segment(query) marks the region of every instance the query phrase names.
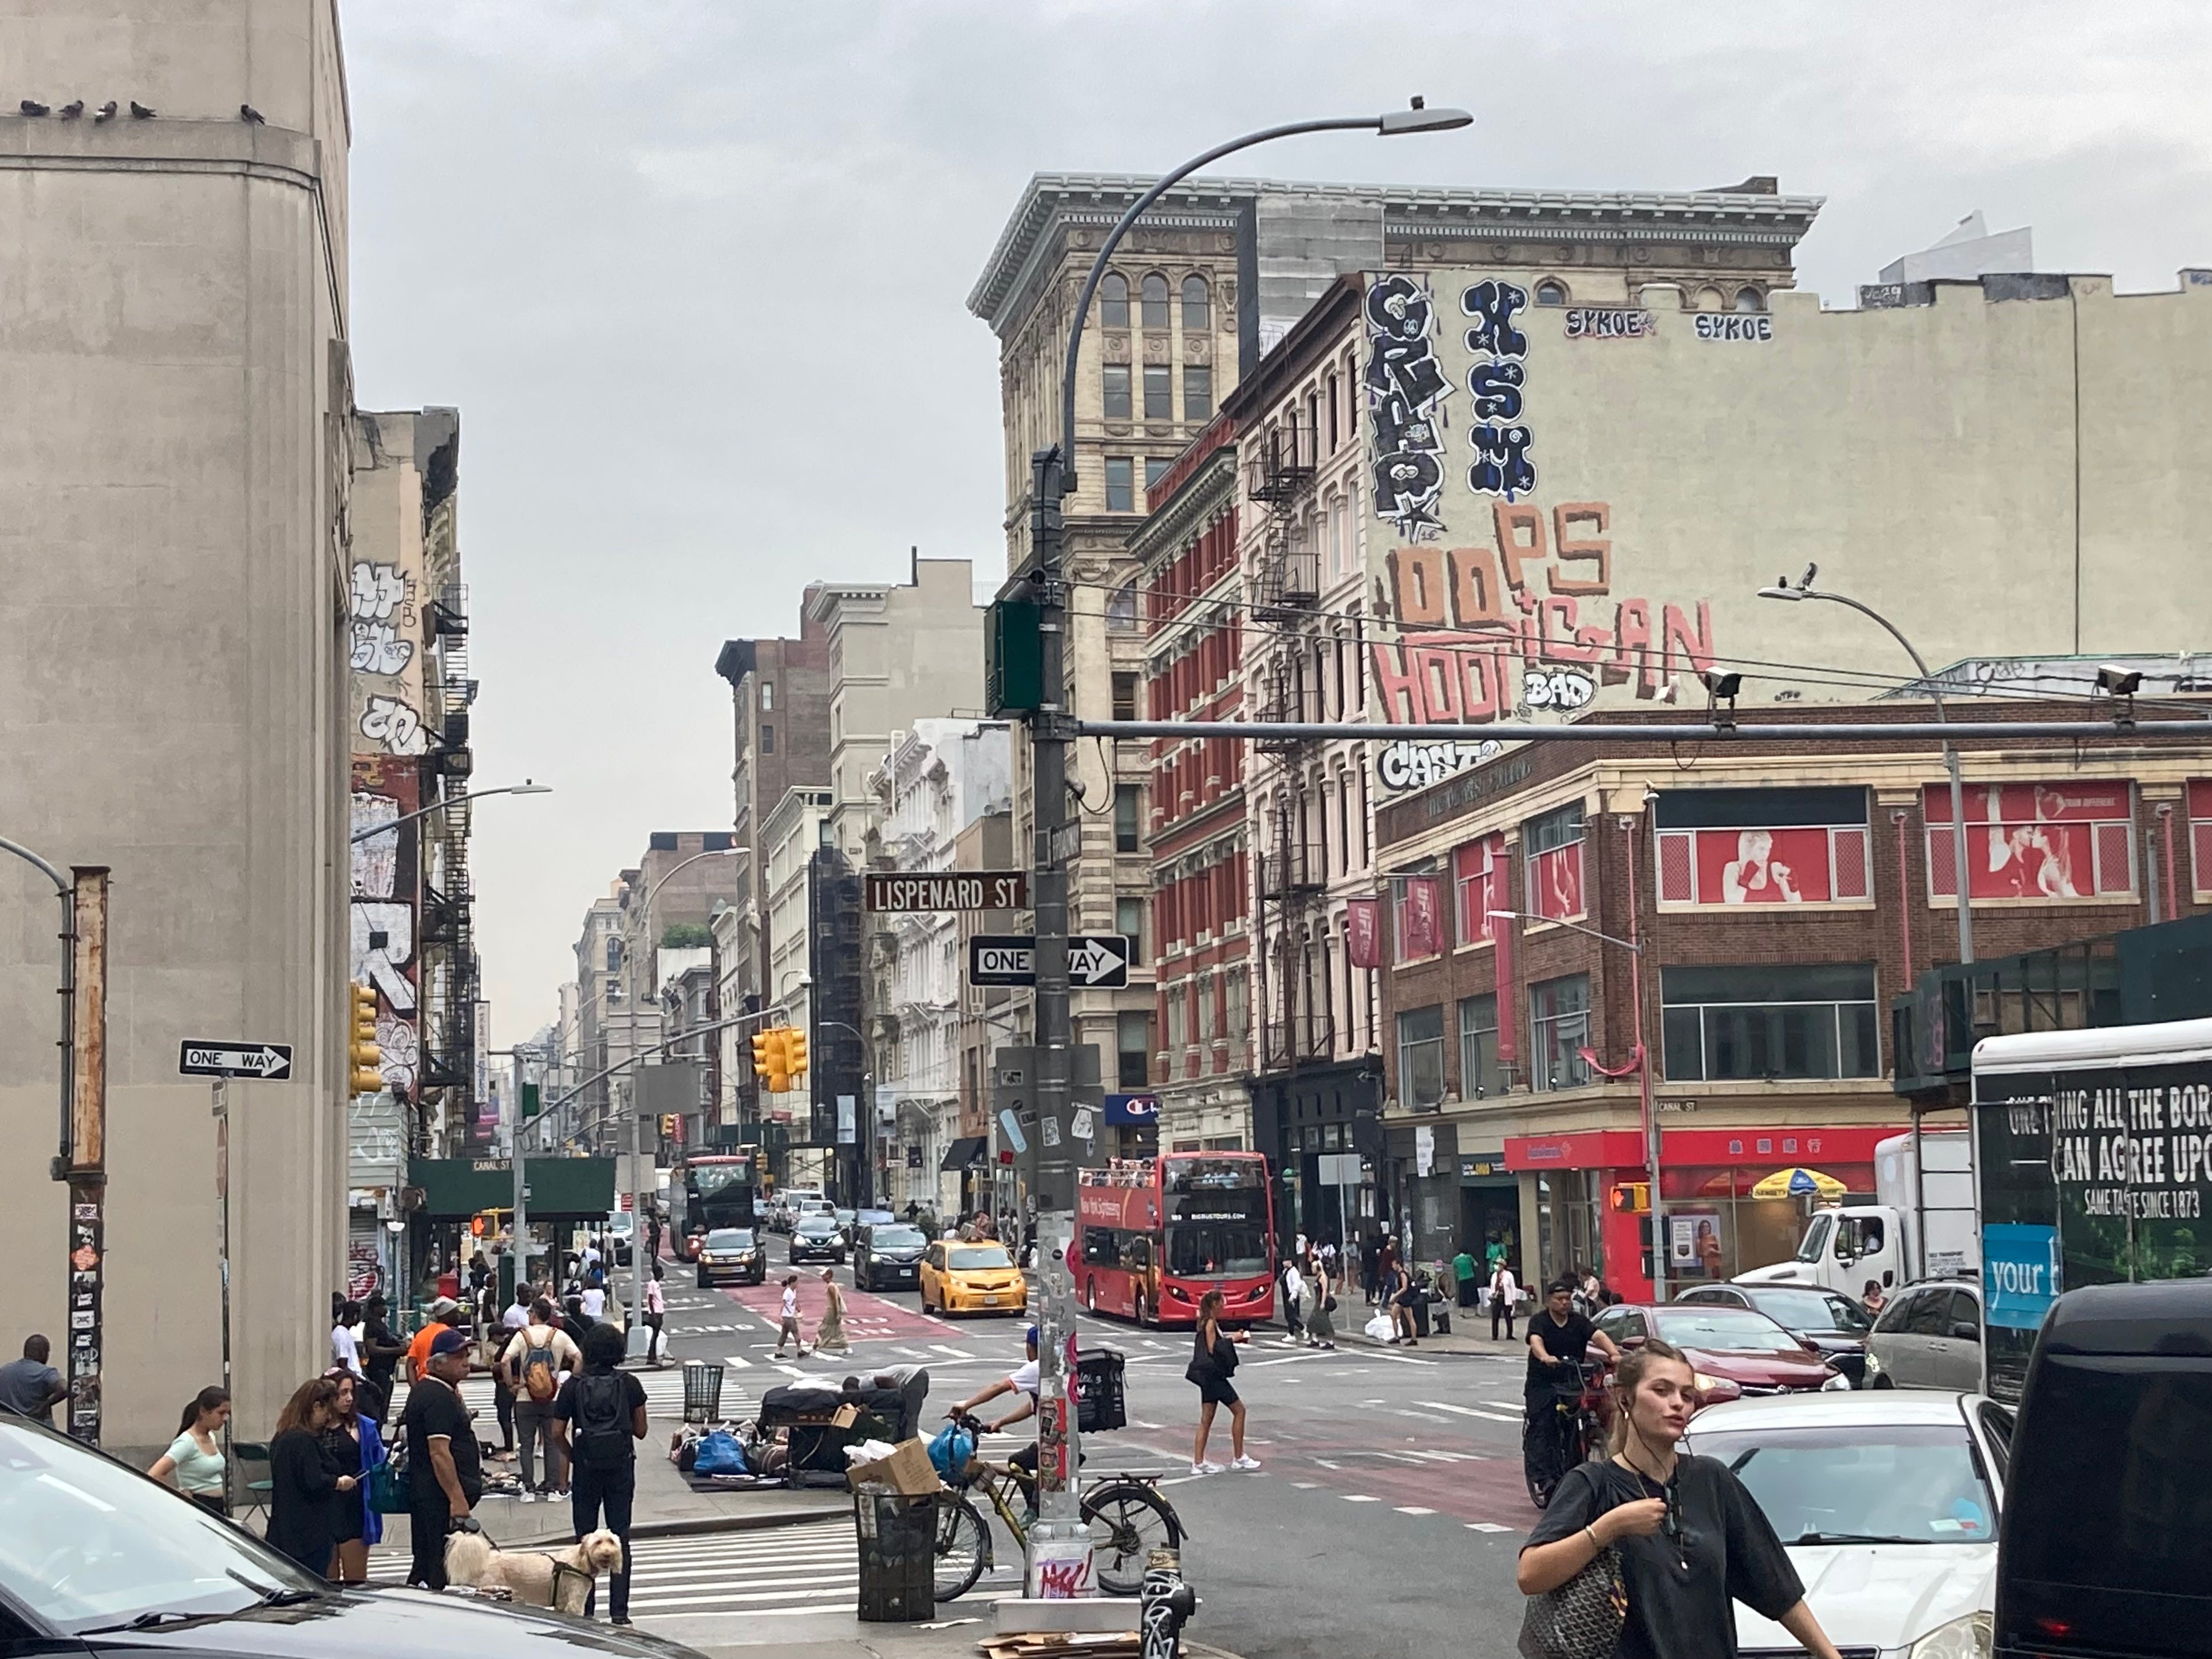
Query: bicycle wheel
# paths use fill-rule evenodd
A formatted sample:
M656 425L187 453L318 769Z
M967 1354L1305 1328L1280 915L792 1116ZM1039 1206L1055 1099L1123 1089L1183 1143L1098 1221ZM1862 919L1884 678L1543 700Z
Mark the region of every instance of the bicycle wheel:
M986 1522L965 1497L951 1497L941 1500L936 1532L933 1593L935 1602L951 1601L967 1593L976 1583L989 1561L989 1540Z
M1112 1595L1139 1595L1152 1550L1180 1546L1180 1521L1167 1501L1150 1487L1135 1482L1106 1485L1085 1499L1080 1511L1090 1529L1094 1574L1099 1587Z

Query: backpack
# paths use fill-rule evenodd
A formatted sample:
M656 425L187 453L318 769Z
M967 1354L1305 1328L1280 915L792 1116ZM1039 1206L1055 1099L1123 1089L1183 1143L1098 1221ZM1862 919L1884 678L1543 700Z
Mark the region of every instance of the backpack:
M634 1456L630 1421L620 1373L588 1373L575 1379L576 1394L571 1432L576 1459L586 1466L601 1470L617 1467Z
M541 1404L554 1400L559 1386L550 1343L544 1346L531 1346L526 1348L521 1370L522 1386L532 1401Z

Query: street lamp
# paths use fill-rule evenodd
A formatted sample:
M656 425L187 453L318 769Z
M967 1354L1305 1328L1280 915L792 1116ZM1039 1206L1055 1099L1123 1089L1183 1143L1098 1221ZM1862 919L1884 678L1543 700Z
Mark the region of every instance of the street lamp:
M524 784L474 791L446 798L418 810L356 831L350 837L350 844L358 844L376 836L395 830L400 825L458 805L495 795L535 795L552 793L551 786L539 786L526 778Z
M1370 131L1386 137L1471 125L1474 117L1457 108L1429 109L1416 97L1406 110L1360 117L1322 118L1277 125L1231 139L1175 167L1138 196L1103 238L1074 306L1063 361L1059 445L1033 454L1030 513L1031 562L1018 574L1035 588L1040 678L1048 700L1030 715L1036 853L1032 907L1036 943L1034 1001L1037 1068L1034 1098L1042 1121L1064 1121L1069 1104L1071 1058L1067 871L1061 846L1068 820L1066 759L1074 726L1061 702L1066 619L1063 500L1075 486L1076 402L1080 344L1090 307L1116 248L1137 220L1176 184L1220 157L1281 137L1331 131ZM1054 1163L1053 1206L1038 1209L1040 1387L1038 1397L1039 1519L1030 1533L1027 1594L1042 1595L1040 1561L1087 1557L1088 1528L1081 1519L1074 1376L1074 1296L1067 1258L1074 1236L1071 1177L1063 1160Z
M1640 934L1637 904L1632 890L1630 917L1631 937L1625 939L1575 922L1510 909L1489 909L1486 914L1492 918L1534 921L1562 927L1622 949L1631 953L1632 995L1636 1014L1635 1061L1638 1075L1640 1108L1650 1184L1650 1249L1654 1303L1665 1302L1667 1263L1661 1171L1661 1139L1655 1103L1651 1059L1645 1036L1647 1014L1640 976L1644 948ZM1632 877L1635 863L1632 848L1629 866Z
M1809 563L1802 578L1793 585L1785 577L1757 592L1759 598L1791 601L1818 600L1841 604L1871 619L1890 635L1911 659L1932 701L1938 723L1948 725L1948 714L1940 690L1919 653L1896 626L1871 607L1847 596L1812 587L1818 567ZM1965 815L1960 763L1955 747L1947 736L1941 749L1948 777L1953 831L1952 839L1960 958L1962 964L1974 962Z

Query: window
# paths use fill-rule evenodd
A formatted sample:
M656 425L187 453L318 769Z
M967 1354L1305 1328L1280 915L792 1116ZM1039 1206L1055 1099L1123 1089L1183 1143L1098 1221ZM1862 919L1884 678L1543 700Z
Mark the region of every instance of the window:
M1187 1045L1187 987L1180 982L1169 989L1164 998L1165 1025L1164 1046L1169 1052L1170 1073L1178 1061L1179 1052Z
M760 727L761 741L761 750L763 755L775 753L775 728L772 723L763 722Z
M1151 421L1173 420L1171 369L1166 365L1146 365L1143 372L1145 418Z
M2093 900L2106 895L2131 896L2135 890L2132 789L2127 781L2072 781L1966 787L1964 793L1970 895L1975 902ZM1948 785L1930 785L1924 791L1930 902L1955 903L1956 879Z
M1224 987L1224 1014L1227 1036L1233 1040L1243 1040L1248 1030L1248 981L1243 970L1231 970L1226 978Z
M1128 286L1125 277L1119 273L1109 271L1102 281L1099 291L1101 308L1101 325L1105 328L1127 329L1130 325Z
M1114 810L1115 848L1117 853L1133 853L1140 850L1141 814L1141 786L1121 782L1115 787Z
M1333 453L1338 447L1340 441L1339 392L1339 378L1333 369L1327 377L1326 393L1328 450Z
M1734 310L1740 313L1755 313L1765 309L1764 296L1757 288L1747 286L1738 290L1734 299Z
M1139 675L1133 672L1115 671L1111 674L1111 718L1117 720L1133 720L1138 718L1138 694Z
M1705 789L1668 791L1661 796L1655 810L1659 902L1664 905L1737 905L1868 902L1871 898L1867 793L1860 787L1811 787L1793 789Z
M1393 927L1396 963L1400 964L1437 955L1450 946L1449 931L1443 916L1441 893L1444 878L1434 874L1419 874L1393 878Z
M1872 1078L1879 1073L1875 970L1871 964L1760 965L1741 967L1665 967L1662 971L1664 1073L1671 1080Z
M1151 1015L1144 1011L1124 1010L1116 1015L1117 1075L1119 1086L1123 1089L1144 1089L1150 1082Z
M618 1003L623 1000L622 985L619 980L611 978L607 981L602 1000L608 1004Z
M1116 931L1130 940L1132 964L1141 963L1144 958L1143 944L1143 923L1145 902L1141 896L1119 896L1115 901Z
M1106 511L1127 513L1134 510L1133 460L1127 457L1108 457L1104 462Z
M1490 910L1509 908L1505 878L1507 866L1501 838L1494 836L1462 845L1455 851L1455 920L1459 941L1469 945L1494 941L1498 921L1489 915Z
M1151 495L1174 465L1172 459L1149 456L1145 461L1145 485L1147 494L1147 507L1154 504L1150 500Z
M1504 1093L1504 1084L1499 1063L1498 1036L1498 998L1492 994L1462 999L1458 1006L1462 1098L1470 1100Z
M1433 1006L1404 1012L1397 1016L1398 1042L1398 1090L1402 1104L1417 1109L1437 1104L1443 1092L1443 1054L1442 1006Z
M774 684L770 681L763 681L760 689L760 708L763 713L771 712L774 708Z
M1103 412L1105 418L1127 420L1132 417L1131 374L1127 365L1109 364L1103 368Z
M1564 284L1554 279L1546 279L1536 285L1534 295L1535 304L1544 307L1563 307L1568 303L1568 293Z
M1211 328L1210 292L1206 279L1193 273L1183 280L1181 289L1182 328L1187 331L1206 331Z
M619 973L623 963L623 945L620 935L610 935L606 939L605 957L606 969L611 973Z
M1141 279L1141 323L1146 329L1166 329L1170 325L1170 291L1167 279L1164 275L1155 272L1147 274Z
M1538 1089L1559 1089L1582 1086L1590 1080L1589 1068L1578 1052L1589 1044L1589 979L1579 974L1532 985L1529 994L1532 1039L1532 1085Z
M1211 368L1209 365L1188 364L1183 368L1184 418L1192 422L1211 418L1214 408Z
M1527 823L1523 831L1526 908L1547 920L1578 920L1584 913L1583 859L1583 809L1578 802Z
M1109 629L1114 631L1133 631L1139 625L1139 610L1136 584L1133 580L1116 589L1109 598L1106 608L1106 620Z

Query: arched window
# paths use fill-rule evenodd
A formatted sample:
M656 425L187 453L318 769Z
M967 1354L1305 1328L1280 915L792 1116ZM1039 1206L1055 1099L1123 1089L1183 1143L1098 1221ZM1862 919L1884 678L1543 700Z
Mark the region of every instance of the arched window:
M1143 327L1166 329L1170 325L1169 303L1170 290L1166 277L1159 272L1147 273L1141 280L1141 320Z
M1565 286L1557 280L1547 279L1537 283L1535 289L1535 304L1546 307L1562 307L1568 303L1569 295Z
M1717 313L1726 309L1724 297L1721 290L1714 287L1708 287L1700 290L1697 297L1696 309L1701 312Z
M1739 289L1735 296L1734 309L1737 313L1755 313L1765 310L1765 299L1760 290L1753 287L1747 286Z
M1128 288L1126 278L1117 272L1109 272L1102 281L1099 291L1102 313L1101 323L1103 327L1127 329L1130 323Z
M1211 328L1210 290L1205 279L1197 274L1186 276L1182 285L1182 325L1186 331L1206 331Z

